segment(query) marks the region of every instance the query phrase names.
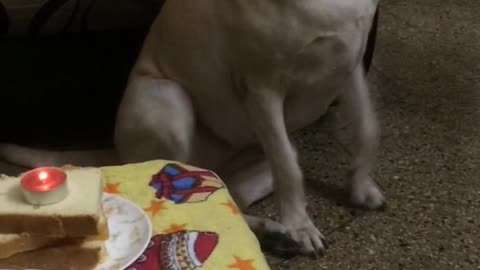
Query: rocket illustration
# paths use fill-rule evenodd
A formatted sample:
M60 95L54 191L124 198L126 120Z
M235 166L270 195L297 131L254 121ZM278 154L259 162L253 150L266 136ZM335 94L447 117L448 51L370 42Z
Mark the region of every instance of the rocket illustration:
M219 237L216 233L209 232L187 231L180 231L171 234L157 235L152 238L150 244L144 252L127 270L195 270L201 268L206 261L213 252L217 246Z

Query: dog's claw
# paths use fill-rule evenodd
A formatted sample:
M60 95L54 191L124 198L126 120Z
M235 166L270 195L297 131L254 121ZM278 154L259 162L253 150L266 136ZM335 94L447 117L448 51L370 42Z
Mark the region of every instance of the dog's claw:
M327 241L324 239L326 238L322 239L323 245L324 245L324 249L327 250L329 249L329 245Z

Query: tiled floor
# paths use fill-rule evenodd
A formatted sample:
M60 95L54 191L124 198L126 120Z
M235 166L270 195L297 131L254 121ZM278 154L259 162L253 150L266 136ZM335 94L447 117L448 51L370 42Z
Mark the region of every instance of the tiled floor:
M480 1L474 0L383 0L378 43L371 78L372 90L382 126L382 143L375 175L388 196L389 208L384 212L367 213L347 208L343 202L345 197L342 187L348 156L345 145L348 141L343 131L337 140L330 118L296 134L295 139L299 146L308 185L309 207L316 223L326 235L331 249L320 259L299 257L284 261L269 257L272 269L337 269L341 270L382 269L390 270L401 269L460 269L465 270L480 269L480 131ZM273 212L271 202L267 200L251 210L257 213L268 214ZM0 172L16 173L20 169L0 164Z

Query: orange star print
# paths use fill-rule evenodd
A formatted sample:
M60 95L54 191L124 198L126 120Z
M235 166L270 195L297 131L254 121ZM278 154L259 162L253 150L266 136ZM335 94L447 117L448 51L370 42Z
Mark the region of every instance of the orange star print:
M114 194L118 194L120 193L119 188L120 183L107 183L104 187L104 191L105 193Z
M186 229L186 224L180 224L182 225L175 224L171 224L169 228L163 231L164 234L171 234L177 232L182 231Z
M244 260L236 256L234 256L236 262L235 263L228 266L230 268L228 269L245 270L256 270L256 269L253 265L254 260Z
M154 216L158 214L161 210L163 210L168 209L164 206L165 202L166 201L151 200L151 203L149 208L145 208L144 210L148 212L151 212L152 216Z
M234 215L238 215L240 212L235 204L235 203L230 200L231 201L226 202L221 205L223 205L229 208Z

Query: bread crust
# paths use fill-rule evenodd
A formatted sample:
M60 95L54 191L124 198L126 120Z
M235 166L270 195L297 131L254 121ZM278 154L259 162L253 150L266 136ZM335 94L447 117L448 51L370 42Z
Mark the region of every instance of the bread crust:
M32 236L26 233L22 233L24 234L14 235L14 238L5 242L1 244L0 253L0 259L7 258L14 255L18 253L32 250L56 243L60 241L60 238L55 238L39 236Z
M0 234L15 234L28 233L32 235L39 235L49 237L85 237L99 234L98 217L88 216L50 216L28 215L2 215L0 218Z
M60 243L47 247L27 252L20 253L5 259L0 259L0 269L34 269L57 270L89 270L93 269L104 260L106 255L104 245L99 245L95 247L83 247L81 243Z

